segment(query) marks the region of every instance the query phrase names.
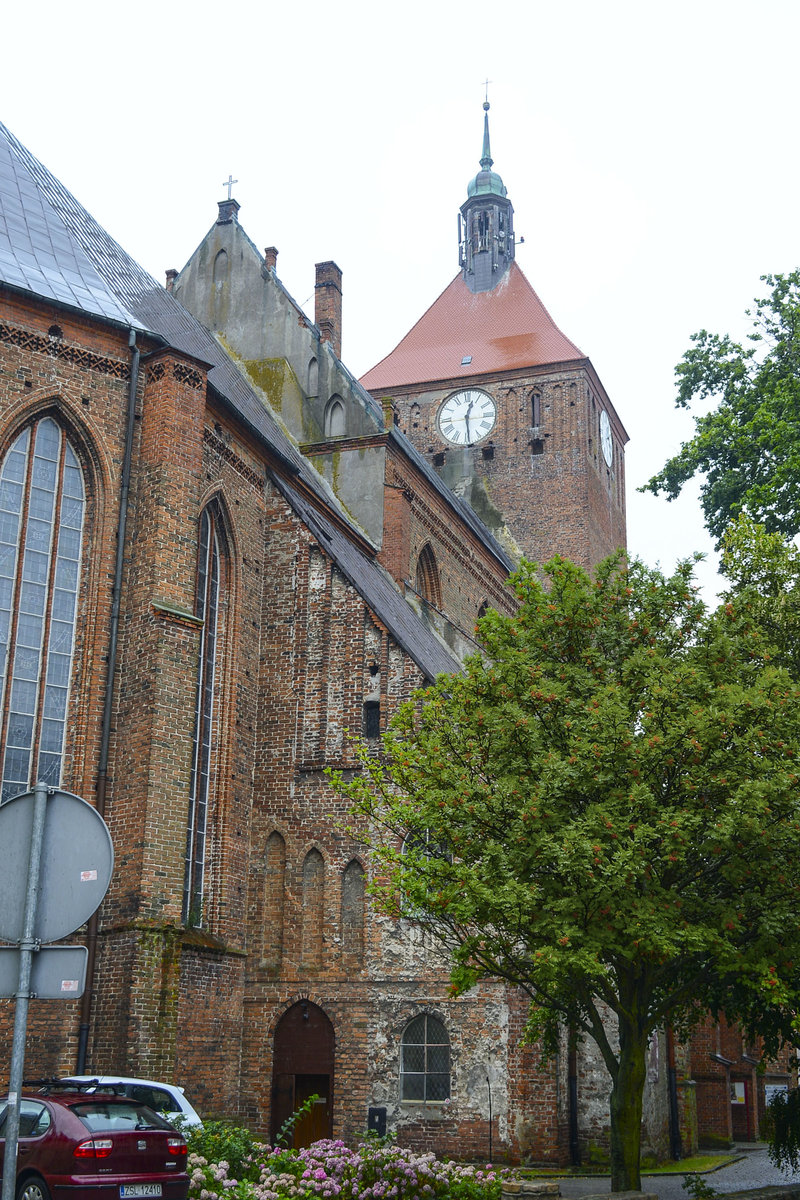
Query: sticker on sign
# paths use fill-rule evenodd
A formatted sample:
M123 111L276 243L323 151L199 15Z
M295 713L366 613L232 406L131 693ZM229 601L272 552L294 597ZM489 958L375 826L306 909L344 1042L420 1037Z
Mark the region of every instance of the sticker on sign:
M80 875L81 882L92 882L97 880L98 876L97 870L87 870L81 872Z

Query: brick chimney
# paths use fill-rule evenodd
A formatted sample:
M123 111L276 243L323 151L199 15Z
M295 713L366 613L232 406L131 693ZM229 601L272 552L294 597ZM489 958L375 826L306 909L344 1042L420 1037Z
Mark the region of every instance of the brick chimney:
M336 357L341 358L342 317L342 272L333 261L316 264L315 306L315 322L321 333L322 340L331 342Z
M166 289L169 293L173 291L174 283L179 273L177 269L172 268L166 270Z
M267 268L275 271L278 253L278 249L274 246L270 246L265 249L264 254L264 264Z

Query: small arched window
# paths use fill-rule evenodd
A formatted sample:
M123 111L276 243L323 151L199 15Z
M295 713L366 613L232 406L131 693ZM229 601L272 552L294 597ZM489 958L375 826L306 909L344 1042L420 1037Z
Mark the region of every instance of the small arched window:
M531 422L533 427L538 427L541 423L541 394L538 390L534 390L531 394Z
M330 437L341 436L345 434L346 430L346 420L344 404L339 396L334 396L330 400L326 409L325 422L325 436Z
M363 958L364 950L365 906L365 875L364 868L356 859L347 865L342 878L341 934L343 952L360 962Z
M61 780L74 647L86 501L83 473L74 449L56 421L46 416L25 429L9 448L0 468L0 666L2 673L0 752L2 759L2 801L27 790L37 779L57 787Z
M285 842L280 833L274 831L267 840L265 862L263 935L263 961L265 966L277 973L282 963L284 940L286 854Z
M184 922L191 926L201 926L203 919L204 880L211 776L212 749L216 716L215 685L217 666L218 632L223 541L217 509L213 505L203 512L200 521L195 611L203 622L197 680L195 728L189 803L184 886Z
M318 384L319 372L318 361L316 357L312 357L309 361L307 375L307 388L309 396L316 396L318 392Z
M439 573L435 555L431 543L426 543L419 554L416 571L415 586L418 593L426 600L440 609L442 604Z
M406 1027L402 1035L401 1052L401 1100L421 1103L442 1102L450 1097L450 1043L446 1028L440 1019L425 1013L414 1018Z
M305 857L302 870L302 906L301 923L302 969L307 972L312 972L320 969L322 964L324 905L324 861L320 852L313 848Z

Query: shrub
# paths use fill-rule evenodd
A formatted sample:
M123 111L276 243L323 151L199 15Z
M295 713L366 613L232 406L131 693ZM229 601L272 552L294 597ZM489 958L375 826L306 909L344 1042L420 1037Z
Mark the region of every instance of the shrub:
M478 1167L437 1160L433 1154L418 1154L394 1146L388 1140L368 1138L354 1148L348 1148L342 1141L327 1139L297 1151L280 1148L271 1149L250 1141L255 1157L247 1153L239 1157L238 1176L230 1158L214 1161L205 1154L198 1154L195 1138L191 1136L189 1167L191 1179L190 1197L196 1200L307 1200L500 1200L501 1173L490 1165ZM251 1136L243 1130L245 1142Z
M196 1126L183 1130L187 1141L189 1155L203 1160L205 1164L226 1165L226 1172L237 1181L258 1182L260 1174L260 1163L267 1148L246 1129L228 1121L205 1121L202 1126Z

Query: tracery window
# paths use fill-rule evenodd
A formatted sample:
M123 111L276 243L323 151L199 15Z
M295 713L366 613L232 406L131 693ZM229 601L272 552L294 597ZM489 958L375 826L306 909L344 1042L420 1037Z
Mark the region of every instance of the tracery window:
M183 914L185 923L194 927L202 924L212 752L215 720L215 678L216 674L222 549L218 515L213 505L203 512L200 522L195 611L203 621L197 679L196 708L186 849Z
M67 714L74 649L86 500L83 472L75 451L61 427L50 417L42 417L22 431L7 452L0 469L0 669L2 673L2 720L0 724L0 757L2 761L1 803L41 780L58 787L62 776Z
M416 1102L442 1102L450 1097L450 1043L446 1028L439 1019L429 1014L425 1013L414 1018L406 1027L402 1035L400 1079L402 1100Z

